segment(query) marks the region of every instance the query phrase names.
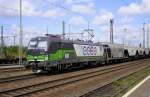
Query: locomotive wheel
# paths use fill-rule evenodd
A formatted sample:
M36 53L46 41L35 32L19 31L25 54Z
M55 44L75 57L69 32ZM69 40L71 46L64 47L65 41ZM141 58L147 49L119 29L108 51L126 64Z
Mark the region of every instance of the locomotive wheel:
M146 54L144 50L143 56L146 56Z
M139 57L139 54L137 50L136 53L136 57Z
M124 57L129 57L129 54L127 50L125 50L124 53Z

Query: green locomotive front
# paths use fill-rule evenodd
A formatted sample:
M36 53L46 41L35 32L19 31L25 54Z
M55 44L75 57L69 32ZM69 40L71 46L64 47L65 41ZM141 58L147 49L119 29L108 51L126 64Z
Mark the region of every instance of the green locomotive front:
M52 71L56 70L65 69L69 68L71 66L75 66L80 65L80 62L83 66L83 63L94 62L99 60L103 58L103 52L104 54L103 46L98 43L96 45L96 43L80 41L81 40L74 41L62 39L61 36L57 35L46 35L48 36L32 38L29 43L27 55L27 60L30 65L31 63L32 68L34 72L48 71Z

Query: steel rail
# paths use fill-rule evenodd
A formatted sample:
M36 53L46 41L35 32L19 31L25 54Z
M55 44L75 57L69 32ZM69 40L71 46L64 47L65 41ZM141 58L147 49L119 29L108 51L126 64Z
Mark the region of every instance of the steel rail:
M25 74L27 75L22 75L16 76L5 78L0 78L0 85L2 83L11 82L15 81L28 79L38 77L37 75L33 74Z
M135 64L129 64L121 65L116 67L108 68L98 71L90 72L83 74L69 77L55 80L46 82L33 85L22 87L14 89L7 90L5 91L1 91L0 93L2 94L9 95L13 96L12 95L15 97L22 96L34 93L35 92L36 92L48 89L53 88L67 84L75 82L86 79L93 77L94 77L107 74L108 73L117 71L125 69L130 68L136 67L142 63L141 61L137 62L133 63Z

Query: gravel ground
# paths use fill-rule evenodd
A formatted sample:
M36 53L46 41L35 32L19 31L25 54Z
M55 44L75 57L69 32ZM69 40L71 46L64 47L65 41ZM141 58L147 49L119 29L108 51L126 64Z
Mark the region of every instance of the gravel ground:
M22 70L10 72L6 72L0 73L0 80L2 78L6 78L11 77L24 75L31 74L33 72L29 69L27 70Z
M52 89L48 89L44 91L41 91L37 93L32 95L27 95L29 96L44 97L77 97L86 93L89 91L91 91L103 86L106 85L106 84L118 79L122 77L122 76L126 76L134 72L134 70L136 70L140 69L140 67L139 65L136 69L135 67L133 68L127 69L119 71L112 72L104 75L102 76L97 76L93 78L93 77L88 79L77 82L75 82L70 84L64 85L66 86L57 87Z
M0 84L0 87L3 87L0 91L5 90L12 89L25 86L36 84L49 81L60 79L66 77L68 77L82 74L93 71L100 70L105 69L103 68L114 67L118 65L110 65L112 66L107 66L96 68L90 69L90 71L88 70L77 71L75 72L67 73L55 75L49 75L51 76L45 75L35 78L31 79L21 80L13 82ZM13 77L15 74L14 73L12 74L8 73L7 77L12 75ZM16 75L19 75L22 73L18 72L20 73L16 72ZM7 76L5 75L1 75L5 77ZM38 79L43 79L41 80ZM25 74L24 72L23 74Z
M115 93L124 89L126 90L123 91L115 96L116 97L122 97L122 95L130 89L144 78L148 76L149 74L150 76L150 66L149 68L145 68L141 70L126 77L116 81L110 84L100 88L88 93L89 94L87 94L81 97L111 97ZM125 89L126 87L128 89Z
M106 85L106 83L111 82L121 77L122 75L120 74L126 75L132 73L135 68L130 69L132 70L125 69L127 70L118 71L111 73L109 73L104 76L99 76L85 80L84 80L80 82L75 82L72 84L70 84L52 89L45 90L29 96L41 97L77 97L82 94L87 93L87 91L90 91L98 88L102 86ZM0 84L0 87L4 87L2 88L0 88L0 91L11 89L17 88L30 85L35 84L41 83L58 79L75 75L80 75L78 74L84 73L88 71L90 70L88 70L84 70L80 71L68 73L56 75L47 76L49 75L42 76L35 78L31 79L21 80L13 82ZM91 69L89 69L92 71L99 69L101 69L100 70L108 67L108 66L106 67L102 67ZM121 63L124 64L128 64L126 63ZM117 64L120 65L122 64ZM112 65L115 66L117 65ZM132 61L131 63L133 63ZM127 73L124 73L125 72Z

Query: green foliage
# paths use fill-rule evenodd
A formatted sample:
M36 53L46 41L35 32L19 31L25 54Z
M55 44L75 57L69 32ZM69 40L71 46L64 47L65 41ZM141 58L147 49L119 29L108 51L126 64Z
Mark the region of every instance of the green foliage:
M15 59L19 57L19 46L10 46L8 47L4 47L3 49L3 53L5 57L6 58ZM26 56L26 48L23 48L23 49L22 53L23 51L22 57L25 58Z

